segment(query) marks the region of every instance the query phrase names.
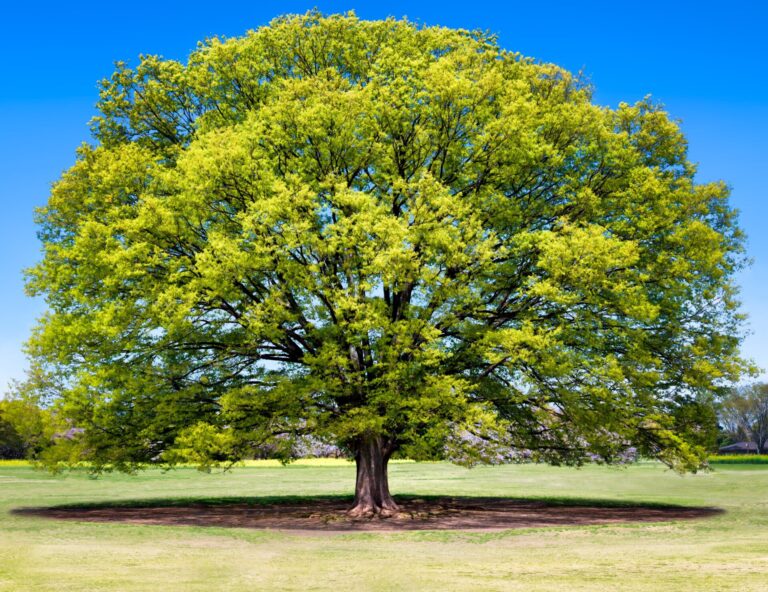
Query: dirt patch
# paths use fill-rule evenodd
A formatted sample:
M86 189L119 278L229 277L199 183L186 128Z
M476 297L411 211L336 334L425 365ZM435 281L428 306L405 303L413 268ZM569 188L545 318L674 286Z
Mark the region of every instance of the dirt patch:
M72 507L20 508L12 511L17 514L90 522L116 522L153 525L181 525L333 532L423 530L492 530L557 526L571 526L637 522L655 522L704 518L723 513L717 508L623 505L580 505L499 498L397 498L401 511L398 515L382 519L352 519L344 513L350 505L349 500L329 499L316 499L275 503L244 502L232 503L205 503L142 505Z

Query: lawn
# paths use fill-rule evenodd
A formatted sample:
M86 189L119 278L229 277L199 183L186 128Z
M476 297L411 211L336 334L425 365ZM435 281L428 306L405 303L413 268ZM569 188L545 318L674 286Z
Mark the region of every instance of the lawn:
M146 499L349 494L354 482L354 466L338 461L282 466L256 463L225 474L204 474L185 468L166 473L154 470L136 476L110 475L91 480L84 472L54 477L18 463L0 464L0 591L181 591L328 590L341 591L428 590L552 590L765 591L768 587L768 467L759 465L724 465L709 473L681 477L652 462L621 469L593 466L577 469L524 465L465 469L445 464L397 463L389 469L394 494L525 497L714 506L727 510L724 514L703 520L649 524L546 528L488 532L408 532L404 533L306 534L223 528L147 526L56 521L7 513L14 507Z

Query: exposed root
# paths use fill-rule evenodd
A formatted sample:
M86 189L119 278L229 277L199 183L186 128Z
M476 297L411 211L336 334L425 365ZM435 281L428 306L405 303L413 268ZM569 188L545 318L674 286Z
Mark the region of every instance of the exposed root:
M381 504L365 503L357 503L352 508L347 511L347 516L353 519L362 519L369 520L390 518L399 516L401 512L397 504L392 501Z

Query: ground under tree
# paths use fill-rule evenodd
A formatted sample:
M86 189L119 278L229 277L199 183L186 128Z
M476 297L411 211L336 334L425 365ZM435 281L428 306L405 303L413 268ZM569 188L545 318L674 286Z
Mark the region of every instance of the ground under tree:
M732 277L742 262L742 239L723 183L697 184L678 126L651 100L611 109L592 104L590 87L565 70L505 51L484 33L414 25L406 20L362 21L352 15L324 17L315 13L278 19L242 38L206 40L184 63L145 55L135 68L123 63L102 86L92 143L80 147L76 163L58 180L38 218L45 257L28 275L29 293L45 296L49 307L29 343L35 368L58 377L56 406L84 432L49 454L50 463L88 458L95 468L128 469L189 459L203 466L247 457L265 446L289 460L302 437L335 443L358 462L354 515L387 514L398 509L387 488L387 462L393 455L474 463L531 458L548 462L619 461L631 447L684 470L699 466L713 422L708 402L713 390L742 372Z

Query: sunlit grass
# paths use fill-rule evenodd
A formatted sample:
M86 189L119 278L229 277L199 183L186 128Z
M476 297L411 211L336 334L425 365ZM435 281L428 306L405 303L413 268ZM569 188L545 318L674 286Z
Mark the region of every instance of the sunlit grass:
M638 503L718 507L727 512L710 519L663 523L544 528L495 532L436 532L368 533L341 535L289 533L218 527L181 527L65 522L8 513L18 507L190 499L257 498L288 496L350 496L355 480L354 465L341 459L321 459L281 466L271 461L258 461L224 472L203 473L184 467L170 471L150 470L135 476L110 474L94 479L85 471L52 475L17 462L0 464L0 591L187 592L274 590L392 591L396 590L501 591L702 591L765 592L768 574L768 469L760 465L717 465L713 471L682 477L653 462L622 468L589 466L579 469L545 467L533 464L466 469L442 463L394 463L390 470L392 491L397 495L500 496L625 504Z

